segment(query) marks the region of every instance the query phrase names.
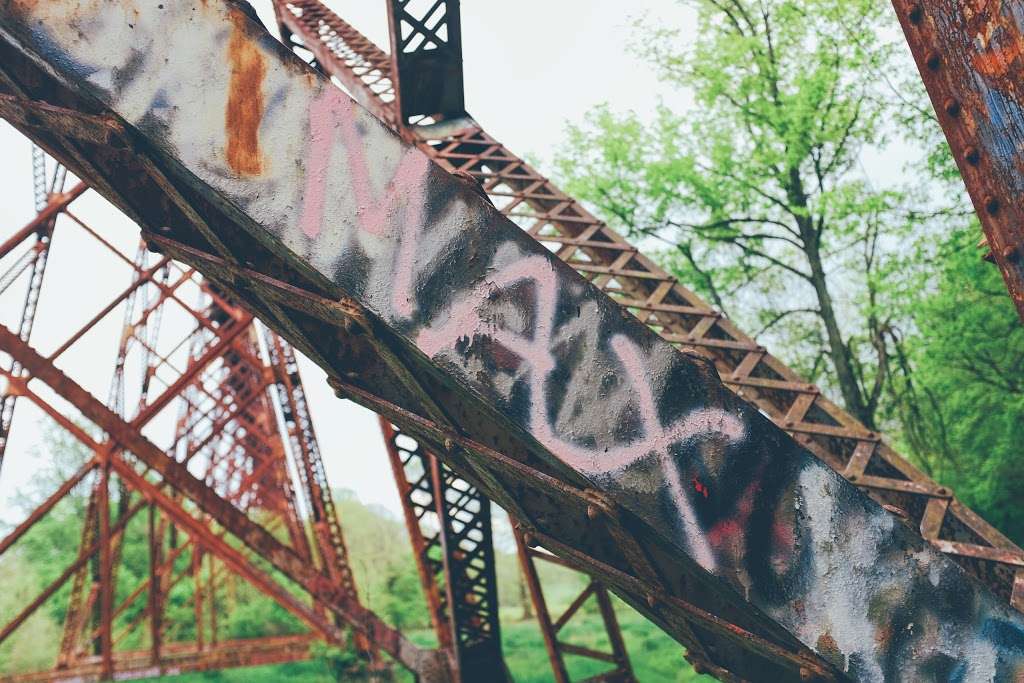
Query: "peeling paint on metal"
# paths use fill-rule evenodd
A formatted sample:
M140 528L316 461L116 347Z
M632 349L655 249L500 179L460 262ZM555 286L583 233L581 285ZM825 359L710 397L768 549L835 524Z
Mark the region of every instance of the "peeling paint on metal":
M238 174L244 176L258 175L263 171L264 163L259 141L259 131L264 109L263 80L266 74L265 59L262 52L246 39L244 34L245 18L240 12L232 16L233 26L227 48L227 58L231 72L225 119L225 128L227 135L226 155L228 166Z

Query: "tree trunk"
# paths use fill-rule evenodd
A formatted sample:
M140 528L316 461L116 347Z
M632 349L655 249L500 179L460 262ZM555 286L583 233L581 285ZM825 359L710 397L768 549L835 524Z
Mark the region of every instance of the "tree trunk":
M810 282L815 291L820 317L826 329L829 354L837 379L845 407L868 428L874 430L874 410L868 408L854 371L854 365L849 348L843 340L825 275L818 242L818 233L815 229L813 219L807 215L808 201L798 167L792 167L788 169L787 196L790 203L798 210L794 212L810 271Z
M825 327L829 349L829 354L837 379L845 408L870 429L875 429L874 411L867 406L855 374L849 348L843 340L818 249L815 243L810 243L805 249L811 273L811 283L814 289L818 303L819 315Z

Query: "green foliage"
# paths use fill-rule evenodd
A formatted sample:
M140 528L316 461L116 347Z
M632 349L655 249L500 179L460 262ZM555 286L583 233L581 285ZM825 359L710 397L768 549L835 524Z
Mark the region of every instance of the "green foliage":
M943 246L937 283L922 298L915 315L920 334L907 341L906 363L913 368L896 388L908 446L926 470L942 482L954 487L959 497L1016 542L1024 545L1024 517L1019 506L1024 486L1019 460L1024 437L1024 330L995 267L981 260L976 246L977 226L956 231Z
M689 0L697 12L696 39L684 38L678 29L655 24L638 24L637 51L670 87L692 95L697 107L677 114L662 105L652 121L601 105L580 125L571 126L555 165L571 191L590 203L615 226L662 249L661 261L684 281L758 335L765 335L804 376L836 391L849 411L873 427L890 377L890 356L905 318L900 285L914 270L903 246L953 210L945 199L937 203L917 186L875 182L862 168L863 153L890 154L893 131L924 109L921 83L900 83L902 99L894 97L889 72L915 69L883 36L886 22L894 22L889 4L880 0Z

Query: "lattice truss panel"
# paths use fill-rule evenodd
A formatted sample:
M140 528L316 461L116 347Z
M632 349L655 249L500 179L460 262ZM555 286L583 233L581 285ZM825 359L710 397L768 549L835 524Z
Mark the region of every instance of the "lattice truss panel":
M225 298L191 269L133 243L132 230L109 230L84 217L95 214L95 197L80 183L64 193L64 168L47 177L45 159L36 155L37 217L0 244L0 309L24 342L36 324L39 348L48 363L64 370L67 392L83 391L74 382L99 394L106 383L108 419L101 424L77 411L8 356L0 359L0 373L7 387L3 400L0 457L8 450L7 478L23 467L26 441L41 438L31 423L54 422L68 432L85 455L72 474L0 542L0 563L19 552L41 518L81 505L77 555L38 595L30 595L18 613L0 615L0 647L40 610L64 610L63 635L54 646L52 670L6 673L2 680L90 679L272 663L307 658L313 639L341 643L346 639L322 598L355 605L358 597L292 348L274 333L255 324L252 315ZM241 595L256 591L276 601L300 620L293 634L231 640L226 624ZM236 540L258 528L271 552L289 553L324 578L322 592L310 591L268 568L264 558ZM124 564L125 539L133 536L147 548L143 576ZM162 459L139 458L138 439L145 439ZM83 273L96 273L91 287L75 287ZM196 496L183 495L180 482L191 478ZM356 640L368 657L374 654L366 636ZM183 618L180 601L191 603ZM89 300L82 293L105 291Z
M450 653L463 680L472 680L474 675L500 680L508 678L502 658L499 623L496 567L492 534L490 501L474 487L429 453L414 439L388 420L381 418L381 427L400 498L431 620L441 648Z
M1018 609L1024 609L1024 552L958 500L950 490L933 481L882 439L821 393L725 317L494 138L467 116L463 121L399 130L444 167L477 178L498 209L671 343L690 353L712 358L725 385L756 406L815 455L882 504L896 508L932 545L952 558ZM317 58L319 67L337 80L379 117L394 122L388 101L375 93L394 91L386 54L315 0L282 3L281 20ZM331 26L332 45L318 39L318 31L301 33L302 22ZM730 512L741 525L749 513L738 499ZM365 82L354 76L373 64L372 76ZM336 44L350 34L353 42Z

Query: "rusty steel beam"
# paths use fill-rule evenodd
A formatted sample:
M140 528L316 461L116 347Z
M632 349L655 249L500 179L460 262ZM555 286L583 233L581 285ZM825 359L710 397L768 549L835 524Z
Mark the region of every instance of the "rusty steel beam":
M308 634L285 636L223 641L200 650L190 643L177 643L169 644L158 662L153 662L147 650L117 652L112 666L122 680L174 676L190 672L212 671L229 668L257 666L307 660L311 647L317 640ZM103 676L100 663L94 658L89 658L67 668L17 675L0 674L0 683L46 683L72 680L81 683L92 683L110 679Z
M183 495L223 528L228 530L252 551L301 587L325 606L426 681L449 680L444 667L434 653L420 649L365 608L349 599L347 595L296 553L199 480L182 464L168 457L142 435L8 329L0 325L0 348L20 362L28 376L45 384L71 404L122 448L129 451L176 492ZM334 630L324 623L320 615L248 562L243 554L215 535L204 520L198 519L175 503L173 499L136 470L134 464L118 457L111 457L106 461L129 486L160 507L174 523L199 539L200 545L211 548L223 562L323 633L330 633Z
M502 216L468 185L439 168L272 41L237 3L213 2L134 7L127 36L122 6L55 3L0 5L3 69L38 100L43 94L76 107L121 118L129 153L105 153L71 130L57 141L90 153L66 160L139 216L154 242L237 294L329 371L338 388L401 425L516 517L547 547L606 577L611 588L683 642L690 625L718 662L739 676L777 679L918 677L944 661L972 676L1019 674L1024 643L1024 619L885 511L723 386L711 363L677 351ZM30 372L76 398L90 419L117 431L117 423L25 350L14 334L1 334L3 348L18 350ZM132 451L226 523L236 522L138 439L122 434ZM244 520L236 520L241 540L305 584L306 571ZM719 525L721 506L743 498L751 514ZM72 26L97 26L86 42ZM654 584L662 590L644 597L641 587Z
M983 0L966 3L959 0L933 0L929 2L893 0L893 4L942 128L980 220L991 256L1000 270L1019 314L1024 321L1024 92L1020 91L1024 76L1024 3L1020 0Z

